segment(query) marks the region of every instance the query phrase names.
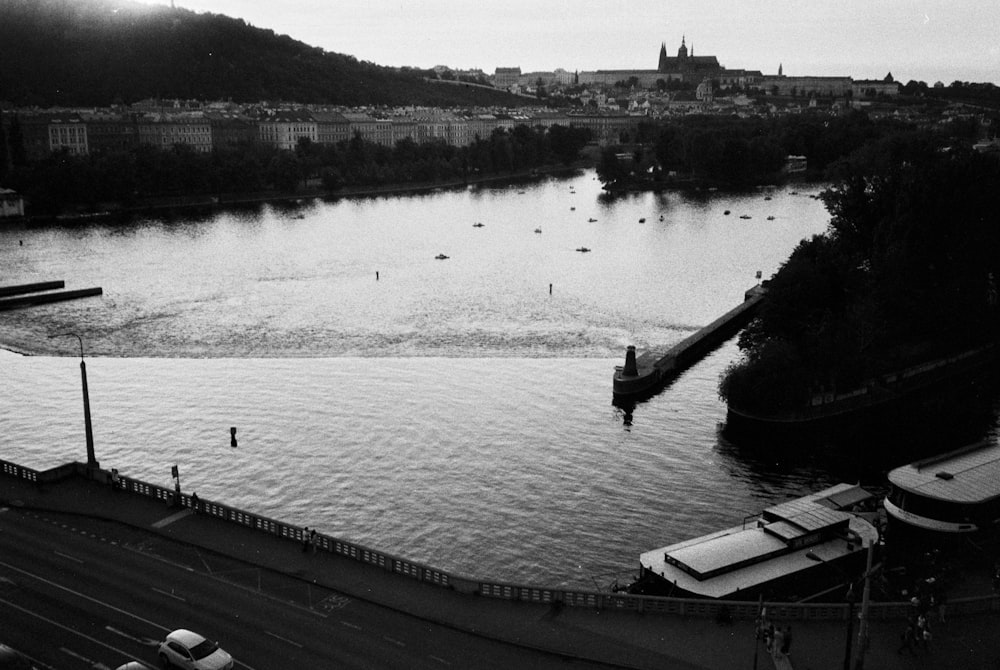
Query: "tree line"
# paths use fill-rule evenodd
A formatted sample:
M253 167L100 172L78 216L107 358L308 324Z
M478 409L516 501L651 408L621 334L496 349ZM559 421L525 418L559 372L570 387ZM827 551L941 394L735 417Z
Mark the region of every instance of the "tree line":
M511 130L497 129L486 139L477 139L468 146L457 147L438 139L421 143L405 138L390 148L364 140L360 135L333 145L320 145L303 138L294 150L285 150L252 141L203 153L181 143L167 149L147 145L80 156L61 151L33 163L16 160L5 176L0 172L0 183L17 191L26 198L30 215L49 215L73 208L96 209L110 203L137 205L144 199L168 196L243 194L270 192L294 193L308 183L321 185L324 191L334 195L339 189L467 180L482 176L512 173L553 164L571 164L589 139L589 130L554 125L550 128L518 126Z
M818 391L847 391L879 375L996 340L1000 330L1000 227L996 213L1000 210L1000 163L995 156L980 154L928 132L914 130L887 135L831 165L832 186L821 195L832 217L826 233L801 242L768 284L768 292L757 317L738 338L744 358L727 369L719 388L721 398L740 409L771 412L803 408Z
M806 156L811 174L820 176L830 164L854 150L908 126L896 120L872 120L863 112L855 111L842 116L798 115L747 119L707 115L694 115L659 123L642 124L631 150L610 146L603 151L598 167L598 176L608 189L655 187L680 180L736 188L775 182L780 179L788 155Z
M0 4L0 89L3 99L19 107L42 106L105 106L153 98L243 101L279 100L346 105L515 106L520 100L506 92L479 87L439 86L424 81L437 75L431 70L379 66L347 55L327 51L223 15L194 12L186 9L111 0L3 0Z

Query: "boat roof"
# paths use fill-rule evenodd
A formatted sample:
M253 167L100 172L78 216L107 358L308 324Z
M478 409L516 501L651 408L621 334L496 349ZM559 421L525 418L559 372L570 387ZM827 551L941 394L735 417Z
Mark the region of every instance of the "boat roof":
M686 592L712 598L726 598L795 573L817 567L824 563L836 563L847 556L864 550L878 539L878 532L873 525L860 517L850 516L849 529L862 540L849 545L842 536L833 536L817 544L807 545L799 549L776 554L764 560L748 563L701 580L677 566L666 562L664 550L655 550L641 555L640 562L643 567ZM691 541L701 543L700 549L709 554L734 547L740 548L751 547L758 549L763 545L776 548L778 540L758 527L746 529L738 526ZM810 554L818 557L819 561L810 558ZM840 573L832 571L831 575L835 577Z
M887 477L894 486L919 495L938 500L961 503L981 503L1000 496L1000 445L989 439L945 454L912 463L893 469Z
M640 565L689 592L720 598L814 566L817 562L805 555L812 552L825 561L835 561L877 540L878 532L870 523L842 510L874 496L859 486L840 484L822 491L764 509L759 521L750 527L737 526L640 554ZM844 542L849 532L864 541L854 543Z

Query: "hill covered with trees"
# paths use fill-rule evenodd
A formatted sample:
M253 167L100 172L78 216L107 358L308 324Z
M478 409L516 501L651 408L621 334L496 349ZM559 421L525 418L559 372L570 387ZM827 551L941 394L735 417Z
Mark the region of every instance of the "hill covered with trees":
M150 97L251 102L274 100L354 106L414 104L432 106L517 105L518 97L481 87L433 84L423 79L433 74L417 69L395 69L359 61L351 56L323 51L267 29L252 27L240 19L161 6L147 6L124 0L1 0L0 5L0 100L12 106L100 106L133 102Z

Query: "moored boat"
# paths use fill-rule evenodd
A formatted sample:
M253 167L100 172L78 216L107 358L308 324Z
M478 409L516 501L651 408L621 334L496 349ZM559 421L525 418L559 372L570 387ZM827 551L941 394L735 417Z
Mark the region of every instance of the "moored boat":
M884 502L890 533L895 540L904 541L908 539L947 543L963 536L968 537L988 535L995 536L1000 529L1000 446L993 440L986 440L937 456L924 459L893 469L888 476L891 489Z
M836 590L839 585L852 581L863 573L868 550L878 544L879 530L856 509L874 504L875 496L859 486L842 483L819 492L767 508L754 521L649 551L640 555L640 578L627 589L633 593L656 595L737 600L750 600L762 597L768 600L808 600Z

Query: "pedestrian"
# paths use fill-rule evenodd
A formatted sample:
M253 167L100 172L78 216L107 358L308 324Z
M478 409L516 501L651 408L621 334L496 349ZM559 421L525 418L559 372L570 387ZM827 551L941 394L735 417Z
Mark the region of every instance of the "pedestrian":
M110 481L112 490L116 493L119 488L120 484L120 476L117 468L112 468L111 473L111 477Z
M194 492L191 497L191 501L192 509L193 513L197 514L200 510L200 501L198 496L196 492Z
M787 626L784 632L781 649L782 654L787 655L790 653L790 649L792 641L792 631L790 626Z
M764 632L764 636L766 649L769 653L772 651L773 645L774 640L775 630L773 623L769 623L767 627Z
M781 628L777 626L772 637L772 653L776 658L778 654L780 654L784 643L783 642L784 634Z
M930 627L929 622L926 616L921 615L917 617L915 636L915 645L925 650L926 650L931 637Z
M303 540L302 551L306 553L309 549L310 537L310 530L308 526L305 526L303 533Z
M916 655L913 647L915 636L915 629L912 621L908 621L906 627L901 635L901 643L897 651L898 655L902 653L904 649L909 651L912 655Z
M312 553L316 553L316 532L314 528L310 532L309 540L309 544L311 548Z

